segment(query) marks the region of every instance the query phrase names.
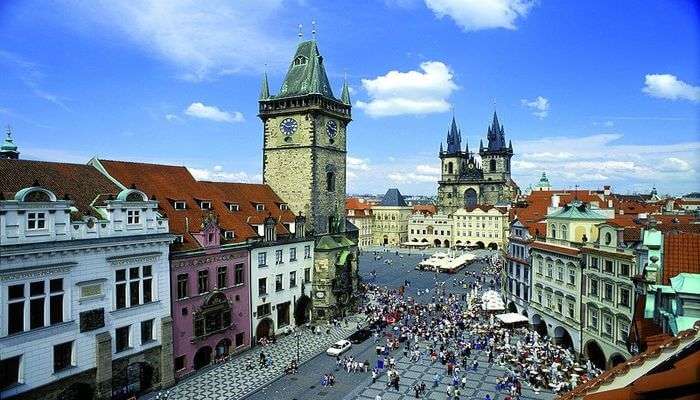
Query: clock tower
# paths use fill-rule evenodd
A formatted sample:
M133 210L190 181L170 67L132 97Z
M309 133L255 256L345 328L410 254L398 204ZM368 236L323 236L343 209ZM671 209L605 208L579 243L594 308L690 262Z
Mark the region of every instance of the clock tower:
M351 120L351 107L347 83L343 84L341 99L334 97L325 71L324 62L314 39L299 44L280 90L275 96L270 93L267 76L263 78L259 102L259 114L264 126L263 159L263 182L271 187L289 206L292 211L306 215L307 231L316 235L345 232L346 158L346 142L347 127Z

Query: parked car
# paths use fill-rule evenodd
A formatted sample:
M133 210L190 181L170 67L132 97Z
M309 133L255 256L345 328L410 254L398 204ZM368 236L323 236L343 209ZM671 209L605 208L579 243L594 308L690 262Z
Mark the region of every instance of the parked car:
M348 339L351 343L355 344L359 344L363 342L369 338L372 334L371 330L365 329L360 329L348 337Z
M329 348L327 349L326 354L330 355L331 356L337 356L343 353L351 348L352 346L351 342L347 340L340 340L335 343Z

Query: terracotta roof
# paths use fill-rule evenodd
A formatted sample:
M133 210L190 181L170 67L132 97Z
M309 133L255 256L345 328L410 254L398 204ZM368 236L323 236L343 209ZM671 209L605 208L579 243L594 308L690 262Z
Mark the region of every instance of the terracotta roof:
M494 209L500 213L503 214L507 212L508 211L504 208L490 205L477 205L473 207L467 207L463 208L468 212L471 212L477 209L481 210L485 212Z
M700 338L700 320L692 328L679 333L677 337L672 337L623 363L578 386L573 390L559 396L559 400L566 400L583 398L588 400L609 399L649 399L666 398L674 389L676 394L684 393L700 383L700 370L697 366L700 361L700 353L697 348ZM602 387L612 385L617 379L641 370L647 362L658 361L647 368L647 372L632 381L632 383L620 388L592 393Z
M564 254L572 256L579 256L580 250L576 248L566 247L547 243L539 241L534 241L529 247L549 252L554 253Z
M94 214L90 205L98 198L107 198L111 195L116 196L121 190L120 188L90 165L26 160L0 159L0 191L7 200L12 199L15 193L21 189L34 186L35 181L43 188L47 189L54 193L59 199L63 199L67 195L74 202L74 206L84 214Z
M366 200L354 197L347 197L346 200L346 212L350 217L349 212L350 210L354 210L354 215L351 216L357 218L367 217L371 217L371 210L372 204Z
M269 186L261 184L233 183L197 181L184 166L177 166L106 160L99 161L111 176L126 186L133 184L149 196L155 196L163 213L167 215L172 233L183 235L184 241L177 250L188 250L200 247L199 242L190 234L199 232L205 216L211 212L218 216L218 225L222 230L234 230L234 239L229 241L222 240L222 243L235 243L259 236L253 225L262 223L269 214L281 222L294 222L294 216L291 211L283 211L279 208L282 202ZM198 200L211 200L211 210L201 210ZM186 201L186 210L174 209L174 200ZM286 228L278 223L277 230L279 234L288 234ZM238 204L239 210L234 212L229 209L229 204ZM256 204L264 204L264 211L256 211Z
M670 336L664 333L661 327L652 319L645 318L646 296L642 295L638 295L635 301L635 305L632 328L638 340L641 349L647 349L662 342Z
M425 215L433 215L437 213L437 208L435 205L429 204L417 204L412 206L413 210L414 213L418 212Z
M700 273L700 234L696 233L678 232L668 232L664 234L663 261L663 271L662 284L669 285L671 278L683 272L692 273Z

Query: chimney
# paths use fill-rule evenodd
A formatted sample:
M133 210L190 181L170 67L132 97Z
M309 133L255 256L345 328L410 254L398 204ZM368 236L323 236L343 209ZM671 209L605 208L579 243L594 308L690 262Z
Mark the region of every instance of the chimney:
M556 208L560 207L559 206L560 197L557 195L553 195L551 198L551 207Z
M605 196L609 196L612 192L611 191L611 186L609 185L605 185L604 188L604 194Z
M299 215L295 217L295 238L304 238L305 236L305 224L306 220L304 216L300 213L299 214Z
M273 242L277 240L276 235L276 220L270 215L264 220L264 242Z

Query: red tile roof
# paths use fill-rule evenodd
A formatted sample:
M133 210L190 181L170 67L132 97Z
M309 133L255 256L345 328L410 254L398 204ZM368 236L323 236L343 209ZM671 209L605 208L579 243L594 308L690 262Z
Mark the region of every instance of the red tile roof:
M663 269L662 284L666 285L670 285L670 279L683 272L692 273L700 273L700 234L696 233L681 232L673 231L664 234L663 261Z
M692 328L679 333L677 337L671 337L663 342L604 372L597 377L579 385L573 390L557 397L561 400L584 399L588 400L619 399L649 399L668 398L669 395L686 393L690 394L697 393L696 389L700 381L700 352L692 350L692 346L698 342L698 334L700 330L700 320ZM656 367L650 370L645 374L635 379L629 384L621 388L593 393L603 386L611 384L617 379L642 368L644 364L652 360L658 360L661 356L661 367ZM681 352L676 352L679 346L683 346Z
M347 197L346 200L346 210L354 210L355 212L353 216L356 217L361 217L365 216L365 211L367 211L367 216L371 215L371 210L372 204L367 201L366 200L354 197Z
M264 219L269 215L282 222L292 223L295 217L291 211L284 211L279 208L282 202L269 186L261 184L233 183L197 181L185 167L177 166L106 160L99 161L111 176L127 187L133 184L149 196L155 196L163 213L167 215L172 233L183 235L184 242L179 249L184 250L198 248L200 243L190 234L200 231L203 219L211 211L218 217L218 224L221 229L234 231L234 239L228 242L241 242L259 235L253 225L262 224ZM212 210L200 209L199 199L211 201ZM173 208L175 200L185 201L187 209L182 210ZM279 235L289 233L283 225L278 223L277 230ZM231 202L239 205L239 211L231 211L228 206ZM264 211L256 211L256 204L264 204Z
M88 165L26 160L0 159L0 191L7 200L12 199L15 193L21 189L34 186L35 181L43 188L47 189L54 193L59 199L63 199L66 195L74 202L74 206L84 214L94 214L90 205L98 198L105 198L111 195L116 196L121 190L120 188L94 168Z
M418 212L424 215L433 215L437 213L437 208L435 205L429 204L415 204L417 205L413 205L413 211L414 213Z

